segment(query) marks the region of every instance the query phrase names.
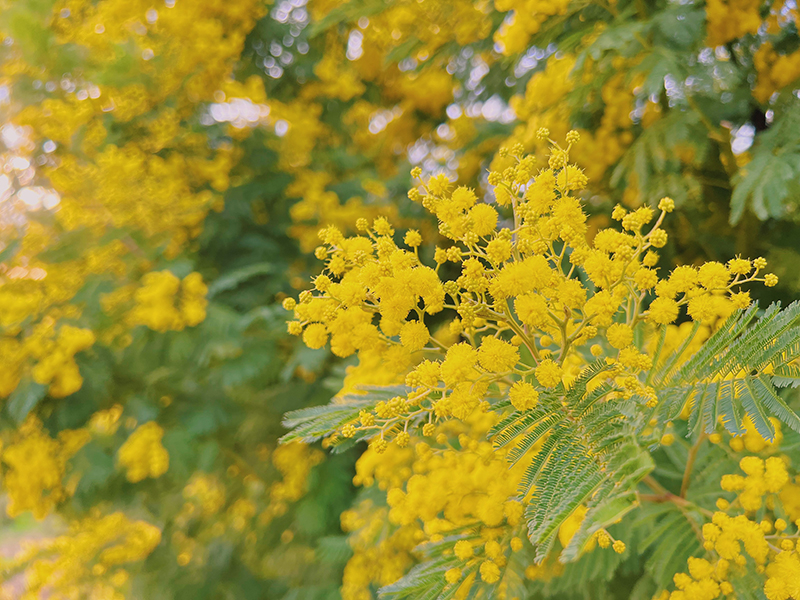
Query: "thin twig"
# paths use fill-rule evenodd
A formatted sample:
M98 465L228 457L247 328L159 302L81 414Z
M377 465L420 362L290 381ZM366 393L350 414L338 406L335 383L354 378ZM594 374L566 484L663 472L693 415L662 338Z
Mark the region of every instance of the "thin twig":
M691 480L692 470L697 457L697 455L702 444L706 438L706 433L702 431L696 442L689 451L687 462L684 472L681 486L680 495L681 499L686 497Z

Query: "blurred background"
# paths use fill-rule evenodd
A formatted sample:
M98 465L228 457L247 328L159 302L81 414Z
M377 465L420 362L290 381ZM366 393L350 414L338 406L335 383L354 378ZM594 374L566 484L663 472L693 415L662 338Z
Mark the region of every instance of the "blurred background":
M284 412L327 402L343 388L350 363L287 335L282 299L298 293L319 267L313 256L319 226L332 223L349 232L358 217L388 216L398 228L417 227L430 244L436 229L406 197L413 165L489 194L488 171L508 167L498 150L520 142L528 152L545 150L535 133L546 126L558 140L572 127L582 134L573 157L589 176L591 193L584 198L593 228L605 226L616 203L632 208L671 195L678 209L667 227L673 242L660 267L762 255L780 279L778 287L751 290L763 304L800 297L800 45L797 4L787 1L539 0L0 0L0 483L2 490L0 598L367 600L414 564L413 553L393 545L389 523L373 526L367 545L339 517L365 501L385 507L387 494L357 462L364 448L329 455L322 446L278 445ZM620 562L580 574L580 592L541 587L541 594L566 597L623 597L628 574ZM367 561L374 571L353 575Z

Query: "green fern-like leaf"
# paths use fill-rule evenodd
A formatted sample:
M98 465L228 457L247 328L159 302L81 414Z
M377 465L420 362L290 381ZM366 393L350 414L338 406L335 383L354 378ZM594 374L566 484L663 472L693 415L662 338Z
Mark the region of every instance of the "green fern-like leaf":
M309 443L319 440L344 425L356 419L360 411L373 409L378 402L387 400L395 396L408 394L408 389L404 386L363 386L365 394L346 396L326 405L307 408L286 413L283 420L283 426L292 430L280 439L281 443L299 440Z
M562 556L562 560L575 560L588 539L599 528L615 520L635 506L635 489L641 479L654 468L648 452L638 446L635 437L635 424L625 419L618 405L607 402L613 387L606 382L589 385L608 369L607 363L599 360L586 367L567 390L562 384L551 393L542 394L538 405L530 411L513 413L499 422L489 433L496 448L511 446L507 457L512 466L525 459L530 460L520 482L518 493L527 503L526 514L529 538L536 548L535 560L542 561L554 546L559 528L580 505L586 504L589 508L589 515L582 527Z
M653 384L660 392L660 401L655 413L661 423L674 420L688 402L690 403L690 432L704 431L711 434L720 420L732 435L744 434L742 422L745 415L749 417L760 435L771 442L776 432L768 416L773 415L796 431L800 431L800 418L778 394L777 388L800 385L800 368L791 363L800 356L800 303L795 302L781 311L779 304L772 304L760 319L756 319L756 305L733 315L703 345L701 349L682 365L676 364L696 332L696 327L684 343L657 371Z

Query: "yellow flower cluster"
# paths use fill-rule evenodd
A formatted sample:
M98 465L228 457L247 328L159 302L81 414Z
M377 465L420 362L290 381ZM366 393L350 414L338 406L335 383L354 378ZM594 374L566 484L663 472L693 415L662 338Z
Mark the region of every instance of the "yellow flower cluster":
M63 481L67 468L67 461L87 443L91 436L87 430L62 430L56 438L52 438L44 429L40 420L30 415L14 434L0 453L0 463L3 477L2 482L9 499L6 511L11 518L30 510L36 519L42 519L60 502L68 496L76 480L65 486Z
M546 20L553 16L566 14L570 0L494 0L495 9L501 12L511 12L497 31L494 38L501 47L503 55L514 55L525 51L529 46L531 36L537 33Z
M674 582L677 590L668 595L669 600L712 600L723 594L727 595L732 593L733 589L730 583L726 581L731 561L722 558L712 563L705 559L692 557L687 560L689 573L679 573L674 576ZM738 542L739 538L746 542L753 543L748 531L742 530L736 526L726 522L727 533Z
M63 324L56 330L57 322L52 316L48 316L30 329L21 342L16 335L8 335L0 337L0 356L3 360L3 369L0 378L0 397L7 397L15 390L23 376L28 373L35 383L48 386L48 393L53 397L65 397L80 389L83 380L75 360L76 354L89 348L95 343L95 337L91 330Z
M262 522L267 523L273 518L284 514L288 507L288 503L297 501L307 493L308 477L312 469L321 462L325 456L323 452L300 442L295 442L277 447L272 454L272 463L281 475L281 480L275 482L270 486L269 493L270 503L261 516Z
M702 528L704 547L713 558L690 558L688 562L689 573L677 573L673 579L677 590L661 596L666 600L713 600L724 595L733 598L734 588L731 581L752 562L757 573L763 576L765 596L770 600L788 600L800 595L800 556L797 552L797 533L791 531L793 521L800 528L800 487L791 482L785 457L772 456L765 460L755 456L746 456L738 464L745 475L731 474L723 476L721 484L723 490L738 492L733 503L721 498L717 502L718 510ZM745 514L730 515L740 509ZM762 515L759 520L754 520L757 514Z
M183 495L186 500L199 507L200 515L206 518L219 512L226 502L226 490L224 484L218 480L216 476L203 473L195 473L183 491ZM194 506L191 510L194 513Z
M353 550L353 555L345 566L340 592L343 600L372 600L371 584L387 585L399 579L415 561L411 551L424 537L423 532L411 525L398 528L386 528L388 508L375 506L372 500L364 500L357 506L342 513L341 518L342 530L350 534L348 541Z
M521 121L506 144L522 143L527 151L547 145L547 140L540 140L537 135L540 128L545 127L551 130L551 135L561 139L567 132L570 115L565 96L579 84L578 73L573 73L576 57L571 54L559 55L548 57L545 69L534 74L527 84L524 96L516 96L511 99L511 105ZM636 98L634 91L641 82L637 78L627 83L622 73L633 64L620 58L616 58L613 65L619 74L610 77L601 89L604 111L598 126L594 131L580 129L581 144L574 148L571 157L577 165L584 169L590 180L601 180L607 169L616 163L633 140L631 113L634 109ZM513 163L506 157L496 156L491 167L500 172ZM580 76L585 80L592 77L594 70L589 61Z
M375 485L387 491L387 507L375 506L370 500L342 515L343 530L350 532L349 541L355 553L346 567L342 591L344 600L358 600L372 598L368 591L371 583L386 585L398 579L413 563L413 549L421 543L441 541L446 536L466 531L468 538L457 543L453 551L464 564L465 571L483 568L486 573L505 566L505 554L512 548L519 550L514 533L520 527L523 505L512 499L525 465L520 465L509 471L504 454L495 452L485 438L486 432L495 419L490 415L476 414L465 423L449 422L436 429L436 443L430 444L415 438L408 448L394 445L381 455L372 447L362 455L356 465L355 483L369 487ZM448 573L448 583L461 581L461 569Z
M230 186L230 173L240 154L226 143L210 149L206 136L195 131L194 115L228 80L249 32L265 11L263 4L254 0L232 4L218 0L157 8L147 2L118 0L53 2L32 16L26 3L14 1L25 18L41 19L46 51L34 52L24 44L12 44L3 55L0 84L6 85L17 101L25 96L32 80L63 82L61 86L36 93L40 99L18 110L13 102L10 121L22 131L32 154L46 143L55 144L47 162L37 169L37 177L46 176L58 205L49 219L28 219L26 206L14 206L19 213L2 222L3 246L21 237L19 254L2 267L0 275L0 302L3 306L0 355L9 368L0 375L0 395L7 396L17 387L31 358L39 360L32 378L48 385L51 397L67 396L80 388L82 380L67 350L41 348L38 355L28 349L29 329L41 321L45 328L60 330L52 321L77 318L70 302L90 280L118 290L137 286L141 273L153 270L153 250L171 259L199 233L208 210L222 208L220 194ZM183 283L189 293L179 309L170 310L166 301L139 307L132 321L165 330L196 324L205 317L204 286L196 274ZM118 319L109 327L100 323L85 323L103 344L125 340L130 324ZM64 248L72 258L54 263L44 253ZM119 56L130 59L124 80L107 74L119 72ZM77 59L71 74L65 76L61 58L67 54ZM6 19L0 26L4 38L15 38L14 23ZM145 277L144 288L152 287L159 276Z
M448 2L417 2L413 0L400 0L371 15L367 22L352 30L360 39L360 51L357 56L348 55L358 81L375 82L389 101L400 101L400 107L406 112L417 110L430 114L437 114L452 100L455 82L438 56L443 47L455 40L457 44L463 46L486 38L492 29L491 14L486 5L469 0L455 0ZM339 73L348 69L341 52L339 61L326 60L314 70L329 86L334 82L338 88L331 95L341 94L341 81L349 81L348 77L342 78ZM416 70L401 70L390 54L414 41L411 56L422 68ZM312 16L320 20L341 4L341 0L334 2L315 2L311 4ZM355 89L355 84L351 83L344 88Z
M4 562L3 566L8 570L24 572L26 587L20 598L24 600L34 600L45 596L56 599L85 598L115 600L124 600L129 584L130 575L123 565L144 560L161 541L161 530L145 521L132 521L121 512L104 516L96 515L71 523L68 532L56 538L25 542L24 548L12 559ZM11 592L0 587L0 592Z
M92 415L87 426L92 433L99 436L109 436L115 434L121 424L120 419L123 412L123 408L121 404L117 404L108 409L99 411Z
M652 360L634 344L633 329L641 323L650 328L674 323L684 306L693 320L707 324L751 303L747 292L734 292L740 284L760 280L771 286L778 280L771 274L760 276L765 260L734 259L727 265L712 261L699 267L681 266L662 279L654 268L668 235L659 225L675 204L667 197L658 202L659 216L647 205L631 212L617 206L612 215L622 227L601 230L588 242L586 216L575 193L588 183L582 170L569 163L569 151L579 135L570 131L565 149L553 143L547 167L536 171L535 158L512 148L514 166L488 175L494 190L494 203L480 202L472 189L453 186L444 175L436 176L408 195L438 217L439 233L453 244L435 249L435 269L423 264L418 254L421 236L412 229L404 236L405 250L395 243L395 231L387 219L359 220L356 227L366 235L346 237L334 226L321 230L316 256L326 262L326 270L314 280L315 291L302 292L298 303L289 298L284 305L296 315L287 327L313 349L329 344L335 355L345 357L358 352L378 353L389 368L408 372L405 381L411 392L379 403L339 430L343 438L368 435L379 453L392 438L401 446L407 445L412 428L430 436L436 422L449 418L466 419L476 410L488 409L487 394L494 385L507 386L515 408L533 407L541 390L568 383L586 363L590 342L594 356L606 354L614 367L613 380L623 397L640 396L655 406L656 394L635 375L650 368ZM431 336L425 319L445 309L451 310L450 333L463 339L446 345ZM460 267L460 274L444 282L440 275ZM656 296L648 306L648 293Z
M757 83L752 94L761 102L767 102L773 94L785 88L800 77L800 50L785 54L778 53L770 42L765 42L756 52L753 59L758 76Z
M757 32L762 22L760 15L762 3L752 0L709 0L706 5L707 33L707 44L711 47L719 46L743 36L749 33L753 34Z
M208 290L199 273L191 273L181 280L169 271L147 273L142 279L142 286L133 293L136 305L128 315L128 321L134 325L145 325L153 330L162 332L170 330L179 331L188 326L194 326L205 320L207 301L205 297Z
M342 528L350 533L349 542L355 553L345 568L342 595L345 600L370 600L369 584L386 585L397 580L415 561L415 548L456 536L460 537L445 553L455 557L461 565L445 572L447 583L459 586L454 598L464 598L476 578L488 584L497 583L513 552L518 552L527 544L523 520L524 505L515 495L528 461L522 461L509 470L505 452L497 452L486 439L486 432L498 418L491 414L475 413L464 422L449 421L437 427L431 443L417 437L410 439L408 447L390 445L383 454L371 447L360 457L356 465L354 484L386 490L387 506L380 506L369 500L342 514ZM564 566L554 560L541 565L529 565L525 576L532 580L546 580L561 572ZM564 548L577 530L587 510L580 507L560 528L559 538ZM624 543L615 540L603 529L595 537L601 547L624 552ZM596 546L591 541L587 551Z
M768 493L778 493L789 480L785 463L778 457L769 457L766 461L754 456L742 458L739 464L741 470L745 472L745 477L732 474L723 476L721 483L722 490L738 492L738 502L745 511L754 512L761 508L763 496Z
M32 336L26 340L26 346L38 361L32 372L33 379L38 383L48 385L48 391L51 396L62 397L69 395L80 389L83 379L74 360L75 354L92 346L95 341L94 333L87 329L82 329L67 325L61 325L56 339L48 339L44 337Z
M128 438L118 450L118 463L126 469L126 476L129 481L135 483L143 480L149 477L158 478L168 470L169 464L169 455L161 442L165 431L154 421L150 421L138 427Z
M223 535L229 541L242 544L241 558L254 573L261 573L266 577L273 576L285 548L276 548L274 553L263 554L255 544L275 519L287 513L290 503L300 500L308 491L308 477L312 468L321 462L325 455L321 451L299 442L280 446L271 454L266 445L258 446L257 460L265 463L269 460L279 475L276 479L262 477L257 469L237 458L226 468L227 481L219 475L201 472L195 473L183 489L184 504L174 520L177 530L173 532L171 542L176 551L176 562L180 567L203 565L208 559L209 547ZM313 561L313 550L309 552L291 558L305 564ZM287 528L281 537L281 542L286 545L293 540L294 532Z
M25 321L32 317L37 319L49 316L53 318L75 318L79 313L68 303L83 284L83 268L72 261L67 261L69 267L52 269L42 262L32 259L26 267L8 269L4 265L0 288L0 300L4 308L0 318L0 323L10 336L17 334ZM29 243L31 255L39 250L48 233L43 228L32 223L28 228L28 232L21 249L27 253Z

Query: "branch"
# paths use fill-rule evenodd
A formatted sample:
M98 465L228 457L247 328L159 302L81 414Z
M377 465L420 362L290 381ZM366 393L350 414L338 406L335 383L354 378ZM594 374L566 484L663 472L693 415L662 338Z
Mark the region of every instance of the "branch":
M706 438L705 432L702 432L695 443L689 451L687 462L683 476L680 493L680 498L686 498L691 479L692 470L697 457L698 452L702 444Z

